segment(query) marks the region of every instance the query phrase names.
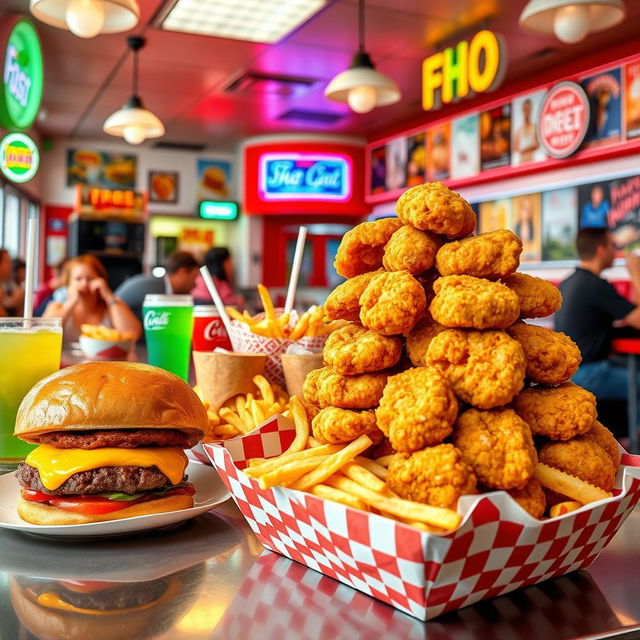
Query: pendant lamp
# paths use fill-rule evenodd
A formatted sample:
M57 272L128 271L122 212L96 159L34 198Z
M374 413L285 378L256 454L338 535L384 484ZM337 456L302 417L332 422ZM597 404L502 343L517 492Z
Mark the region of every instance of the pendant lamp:
M127 31L135 27L139 20L140 13L136 0L30 0L30 9L33 16L42 22L58 28L66 29L78 36L84 38L92 38L100 34L115 33Z
M347 103L354 112L365 113L378 106L384 106L396 103L400 100L401 96L400 90L392 79L376 70L364 46L364 0L359 0L359 48L352 61L350 68L340 73L332 79L325 90L325 97L336 102Z
M127 37L127 42L133 53L133 88L132 95L126 104L120 109L108 117L103 126L104 132L110 135L122 137L129 143L133 145L141 144L146 138L155 138L163 136L165 132L164 126L158 117L145 108L138 94L138 51L145 45L145 39L137 36Z
M567 43L575 43L584 39L589 33L604 30L614 26L623 20L625 16L625 8L623 0L530 0L522 12L519 19L520 26L531 31L547 34L554 34L561 41Z

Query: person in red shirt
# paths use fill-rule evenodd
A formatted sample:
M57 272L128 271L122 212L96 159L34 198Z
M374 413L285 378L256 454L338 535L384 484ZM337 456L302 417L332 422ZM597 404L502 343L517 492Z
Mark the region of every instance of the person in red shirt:
M204 262L212 276L214 282L222 300L225 305L231 306L242 309L246 304L246 299L241 295L235 293L234 286L234 268L232 256L226 247L213 247L207 251L204 257ZM201 276L199 275L192 293L193 298L197 304L212 304L212 299Z

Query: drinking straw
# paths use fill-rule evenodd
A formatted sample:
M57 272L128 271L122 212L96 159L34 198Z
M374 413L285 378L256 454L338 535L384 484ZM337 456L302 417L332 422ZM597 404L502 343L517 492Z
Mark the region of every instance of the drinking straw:
M231 335L231 322L224 305L206 265L200 268L200 272L203 278L209 292L224 324L228 334Z
M290 278L284 310L284 314L291 313L295 298L304 250L307 233L307 227L301 226L299 230Z
M30 215L27 220L27 237L26 258L24 307L24 319L30 319L33 317L34 278L36 263L36 225L37 221L35 217Z
M171 295L174 293L172 285L169 277L168 274L165 274L164 279L166 291L167 294Z

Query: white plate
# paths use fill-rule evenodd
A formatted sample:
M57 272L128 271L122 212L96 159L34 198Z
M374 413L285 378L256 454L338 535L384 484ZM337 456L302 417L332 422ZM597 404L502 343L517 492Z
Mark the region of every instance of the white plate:
M13 473L0 476L0 528L12 529L32 534L63 537L90 537L115 536L165 527L189 519L206 512L229 498L229 494L215 470L210 467L193 462L188 464L186 471L195 488L194 507L165 513L145 515L110 521L73 525L46 526L33 524L23 521L18 515L16 507L20 492L20 487Z

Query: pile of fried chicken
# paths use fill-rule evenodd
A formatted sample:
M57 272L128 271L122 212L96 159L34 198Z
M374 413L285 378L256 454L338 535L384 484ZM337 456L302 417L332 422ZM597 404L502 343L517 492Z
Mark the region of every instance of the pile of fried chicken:
M570 382L582 359L578 348L568 336L524 321L553 314L562 304L561 294L552 283L517 271L523 244L513 232L504 229L473 236L477 219L468 201L438 182L411 187L396 203L397 216L360 224L344 235L334 262L337 272L348 279L330 294L324 307L328 318L349 320L349 324L330 335L323 351L325 366L310 373L304 384L304 399L312 420L313 436L321 443L346 443L366 432L378 445L374 456L394 455L388 467L387 484L399 497L455 510L459 496L494 490L506 490L532 517L543 518L549 507L568 498L541 486L533 474L538 460L608 492L612 489L620 458L619 448L611 432L597 421L595 396Z

